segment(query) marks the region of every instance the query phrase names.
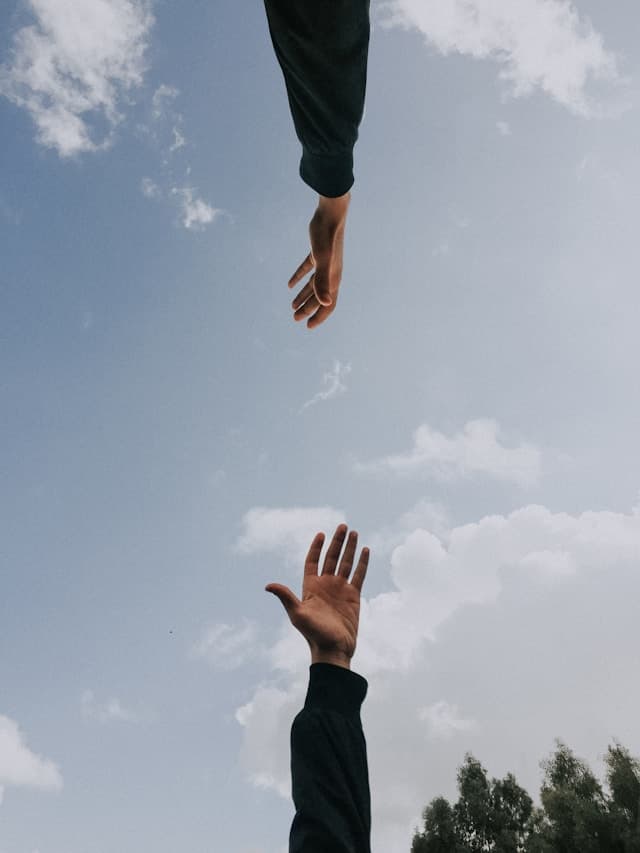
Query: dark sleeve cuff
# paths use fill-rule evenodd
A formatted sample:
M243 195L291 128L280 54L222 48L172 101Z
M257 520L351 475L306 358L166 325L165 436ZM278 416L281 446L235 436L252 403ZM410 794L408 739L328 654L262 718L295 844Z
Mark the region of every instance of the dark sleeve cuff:
M354 164L353 151L339 154L314 154L303 148L303 153L299 173L303 181L320 195L331 198L336 198L348 192L354 184L353 166Z
M326 663L315 663L310 665L310 678L304 706L305 710L319 709L334 710L344 714L359 714L368 689L368 682L362 676L343 667Z

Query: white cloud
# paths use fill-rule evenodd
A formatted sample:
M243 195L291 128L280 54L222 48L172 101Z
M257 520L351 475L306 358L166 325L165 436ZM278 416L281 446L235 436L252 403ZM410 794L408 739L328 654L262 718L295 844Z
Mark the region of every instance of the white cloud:
M414 444L412 450L406 453L391 455L365 463L355 463L355 470L361 473L383 474L388 473L408 477L432 477L445 480L477 474L484 474L500 480L509 481L525 487L536 484L540 476L541 452L528 443L512 448L505 447L499 442L500 428L495 421L488 419L477 419L467 423L462 431L450 438L423 423L414 433Z
M587 18L580 16L574 4L565 0L386 0L378 5L384 15L380 23L384 27L398 26L407 29L417 29L429 44L445 55L455 52L480 59L491 59L501 64L500 78L508 83L513 97L526 96L539 89L576 114L587 116L599 114L601 109L589 92L590 83L603 81L614 84L621 82L614 54L605 49L602 37Z
M245 619L242 627L234 627L225 623L219 623L206 626L203 630L200 638L191 651L191 657L204 659L215 667L224 671L230 671L238 668L262 651L257 644L257 627L255 622Z
M290 564L301 566L313 538L317 532L324 531L328 537L332 536L335 528L345 521L344 513L331 507L281 508L256 507L249 510L242 519L242 532L234 547L241 554L253 554L263 552L281 552Z
M322 380L323 389L319 391L311 398L304 403L300 411L302 411L318 402L325 401L345 392L347 387L343 380L351 372L351 364L343 365L339 360L335 360L332 368L328 371L324 373Z
M156 199L160 198L162 194L159 186L149 177L142 177L140 187L144 197Z
M157 88L152 97L152 115L155 120L159 120L165 117L168 109L168 105L178 97L180 91L175 87L163 83Z
M122 706L118 698L112 697L101 703L97 701L92 690L88 689L82 692L81 701L81 707L83 715L88 719L94 720L103 724L111 722L135 722L139 719L136 714Z
M449 739L457 732L471 730L477 726L476 722L459 716L458 708L443 700L440 700L428 706L418 709L418 719L426 721L429 737L436 739Z
M58 790L62 788L62 777L59 770L51 760L43 758L33 752L27 747L23 735L16 722L7 716L0 715L0 803L4 789L10 786L34 788L45 790Z
M122 118L119 108L128 91L142 83L146 67L145 55L151 28L154 20L147 3L142 0L85 0L80 4L64 0L28 0L28 8L34 19L33 23L20 29L13 37L10 60L0 68L0 93L28 111L36 125L38 143L56 149L61 158L104 148L111 143L113 129ZM108 130L98 131L95 126L105 122Z
M508 122L500 120L496 122L496 126L499 133L503 136L507 136L511 135L511 128Z
M224 211L214 208L202 199L195 196L195 189L191 187L178 188L174 187L171 191L172 194L177 196L181 202L182 218L182 223L185 228L191 230L203 230L205 226L213 222L216 217Z
M361 713L368 747L373 813L373 848L402 853L409 848L412 828L419 822L421 810L434 795L454 796L456 769L469 749L498 777L511 770L534 796L541 781L538 761L551 751L555 737L561 737L593 763L615 736L634 752L640 751L635 709L640 705L640 684L628 674L637 671L639 649L636 603L640 595L640 507L629 514L600 511L573 515L530 504L507 515L486 516L477 522L450 528L444 538L420 527L408 531L390 557L390 590L362 600L359 641L352 668L369 679L369 692ZM288 738L292 721L304 702L310 653L302 637L283 619L282 630L266 655L278 677L278 688L262 682L235 716L243 728L242 765L252 783L290 797ZM373 550L369 574L384 571Z
M174 140L172 144L169 149L170 152L177 150L185 145L186 145L186 138L182 132L178 128L174 126L172 129Z

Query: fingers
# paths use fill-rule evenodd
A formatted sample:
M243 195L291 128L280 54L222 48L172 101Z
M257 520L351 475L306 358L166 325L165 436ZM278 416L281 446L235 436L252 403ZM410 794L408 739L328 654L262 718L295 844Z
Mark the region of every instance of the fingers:
M314 268L315 262L312 251L309 254L293 274L288 283L288 287L291 288L297 283L309 272Z
M342 524L337 527L327 552L321 574L334 574L338 560L348 529L346 524Z
M359 591L361 591L366 575L370 554L369 549L365 547L362 550L355 572L351 581L351 585L355 587Z
M314 304L316 301L313 286L313 275L311 278L297 295L292 302L292 308L295 312L308 301L313 300Z
M346 546L342 557L340 563L338 571L338 576L348 579L350 573L352 568L358 540L358 533L352 529L348 536Z
M329 278L325 269L322 275L319 275L317 270L312 279L315 297L318 303L323 306L327 307L331 306L333 301L330 294L330 289Z
M301 603L295 594L287 587L280 584L272 583L265 586L265 591L271 592L279 599L289 616L290 616Z
M324 532L317 533L312 542L306 557L304 567L304 574L317 574L318 566L321 553L325 538Z

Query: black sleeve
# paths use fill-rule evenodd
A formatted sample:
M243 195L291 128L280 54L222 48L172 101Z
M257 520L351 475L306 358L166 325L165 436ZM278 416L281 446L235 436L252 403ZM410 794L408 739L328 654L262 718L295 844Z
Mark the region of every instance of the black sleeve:
M290 832L289 853L370 853L370 796L366 744L360 717L360 709L367 692L367 681L361 676L341 667L323 663L310 665L310 680L304 707L294 719L291 731L291 755L292 793L296 812Z
M304 182L321 195L328 197L337 197L346 193L353 186L353 151L364 109L370 24L369 17L370 0L264 0L271 37L277 58L284 75L288 98L297 136L303 149L299 173Z

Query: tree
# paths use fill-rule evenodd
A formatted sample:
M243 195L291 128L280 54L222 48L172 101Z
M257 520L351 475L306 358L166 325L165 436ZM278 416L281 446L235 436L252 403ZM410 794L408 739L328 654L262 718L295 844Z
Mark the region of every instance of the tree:
M411 853L455 853L459 850L458 835L455 824L453 810L448 801L442 797L437 797L423 811L422 815L425 827L424 833L414 835Z
M618 743L609 747L605 758L608 795L585 762L575 756L565 744L557 740L555 752L540 764L545 774L540 793L541 807L536 807L528 793L518 785L514 775L509 773L502 779L488 780L486 770L469 752L457 772L458 800L453 806L443 797L436 798L423 810L424 830L413 835L411 853L640 853L640 762Z
M640 761L632 757L627 749L616 742L614 747L609 746L605 758L607 783L611 794L609 805L610 820L615 827L625 853L640 853Z

